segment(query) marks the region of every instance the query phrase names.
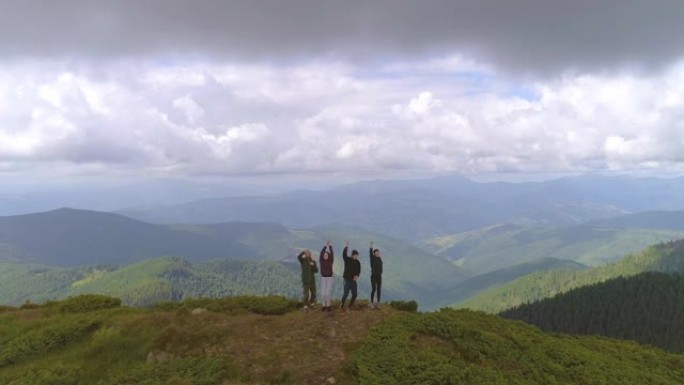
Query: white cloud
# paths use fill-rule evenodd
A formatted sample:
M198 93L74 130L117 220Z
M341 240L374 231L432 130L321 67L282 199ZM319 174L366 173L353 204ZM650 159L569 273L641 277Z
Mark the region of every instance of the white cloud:
M400 63L379 69L318 62L290 66L231 64L160 65L156 63L115 63L93 70L75 70L67 64L4 65L0 70L0 158L3 172L21 169L97 170L138 174L147 172L178 175L217 174L342 172L347 173L370 172L378 175L398 169L419 172L570 172L596 170L682 169L684 162L684 95L680 85L684 77L684 66L677 66L665 73L644 78L627 75L568 75L542 83L522 84L484 69L478 73L472 68L445 76L444 69L427 62L413 63L420 71L410 72L411 63Z

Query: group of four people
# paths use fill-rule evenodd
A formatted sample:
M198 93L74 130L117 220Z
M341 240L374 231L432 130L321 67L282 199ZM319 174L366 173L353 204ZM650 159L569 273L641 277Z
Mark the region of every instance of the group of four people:
M348 254L349 242L346 242L343 252L344 268L343 274L344 284L344 291L339 311L345 311L345 304L348 296L351 292L349 308L353 308L357 295L357 283L361 273L361 265L358 259L359 254L357 250L352 250L350 257ZM322 294L322 311L331 311L331 300L334 280L333 273L334 251L329 239L322 249L319 256ZM303 250L297 257L301 266L303 290L303 298L304 308L307 309L316 303L316 283L315 276L319 271L316 261L312 257L310 250ZM370 307L378 309L381 298L383 263L380 250L372 248L375 242L371 242L369 252L371 271L371 298Z

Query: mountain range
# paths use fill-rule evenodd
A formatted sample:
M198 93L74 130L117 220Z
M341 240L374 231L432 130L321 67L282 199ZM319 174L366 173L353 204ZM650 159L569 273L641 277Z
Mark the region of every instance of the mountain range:
M26 269L40 272L44 269L61 268L51 275L61 277L55 284L61 296L79 291L72 289L58 289L69 283L68 276L77 282L86 278L92 268L100 271L99 279L110 278L114 271L125 267L135 276L149 269L134 265L165 256L183 257L189 263L198 264L192 274L200 274L207 283L211 271L203 268L209 260L244 260L277 262L295 271L299 268L295 256L301 249L310 248L317 259L319 248L329 239L333 240L336 253L334 272L340 276L343 269L341 245L348 240L351 248L359 249L362 268L361 291L368 292L368 248L371 240L382 250L386 265L384 292L387 299L405 297L424 300L428 303L432 294L467 278L462 270L446 260L402 241L370 232L358 227L330 225L301 230L292 230L280 225L268 223L228 223L209 225L156 225L135 220L116 214L68 209L61 209L50 212L0 218L0 259L16 266L17 262L33 264ZM11 300L42 299L28 294L37 292L26 286L27 291ZM269 293L268 284L283 278L269 275L271 279L264 282L265 287L252 293ZM223 287L218 292L241 294L240 290ZM141 281L156 280L160 272L151 273ZM118 279L126 283L131 275L118 272ZM167 298L183 298L194 293L184 289L185 294ZM121 292L98 291L121 296ZM163 286L169 287L168 278ZM299 282L295 274L293 282ZM52 298L60 298L56 293Z
M511 224L504 224L483 229L429 239L419 243L424 248L455 263L474 275L487 273L493 270L505 268L541 258L550 258L576 261L583 264L595 266L611 262L656 243L684 238L684 230L679 220L684 221L684 211L675 212L648 212L628 215L570 226L556 227L528 227Z
M509 223L527 226L558 227L649 210L684 210L684 178L669 179L587 176L528 183L478 183L457 175L428 179L360 182L319 191L304 190L270 195L203 199L177 204L149 205L123 209L118 212L130 217L154 223L217 223L237 221L280 223L290 228L305 228L332 223L357 225L379 233L414 242Z

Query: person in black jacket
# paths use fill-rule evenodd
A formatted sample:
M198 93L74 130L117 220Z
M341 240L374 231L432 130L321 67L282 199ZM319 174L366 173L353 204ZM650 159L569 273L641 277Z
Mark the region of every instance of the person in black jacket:
M372 308L379 309L381 298L382 277L383 269L383 259L382 261L380 250L373 248L374 242L371 240L369 253L371 270L371 274L370 278L371 282L371 298L370 307ZM374 297L377 292L377 301L378 302L374 303Z
M352 295L349 305L350 310L353 306L357 296L357 281L361 272L361 268L360 261L358 261L358 256L359 254L357 250L353 250L350 258L348 255L348 248L349 244L347 240L343 251L344 269L343 275L344 281L344 292L341 303L340 309L341 313L345 311L344 306L350 290Z

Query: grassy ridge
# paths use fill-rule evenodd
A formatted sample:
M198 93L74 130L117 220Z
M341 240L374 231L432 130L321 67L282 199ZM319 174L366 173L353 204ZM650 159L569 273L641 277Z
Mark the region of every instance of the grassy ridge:
M209 299L163 304L153 310L129 308L112 308L70 313L61 312L64 302L51 303L37 308L3 311L0 318L0 383L18 385L72 384L76 385L171 384L295 384L322 383L331 375L342 381L350 378L345 369L345 357L365 336L372 326L399 313L393 310L353 312L341 315L313 311L309 313L295 311L297 303L278 297L227 297L220 299ZM76 299L82 309L89 302ZM192 312L198 307L209 310Z
M353 362L360 384L410 385L415 384L578 384L680 384L684 376L684 357L667 353L633 343L593 337L574 337L562 335L548 335L533 327L517 322L506 321L494 316L463 310L444 310L439 312L399 318L387 322L372 332L353 356Z
M401 312L388 307L378 311L369 310L335 313L293 311L295 303L279 297L234 297L167 304L149 310L115 307L116 303L102 297L82 297L38 307L0 310L0 383L19 385L71 384L75 385L172 384L224 385L231 384L321 384L331 377L341 384L608 384L679 384L684 378L684 357L667 353L633 343L602 338L549 335L532 326L477 312L445 310L436 313L416 314Z

